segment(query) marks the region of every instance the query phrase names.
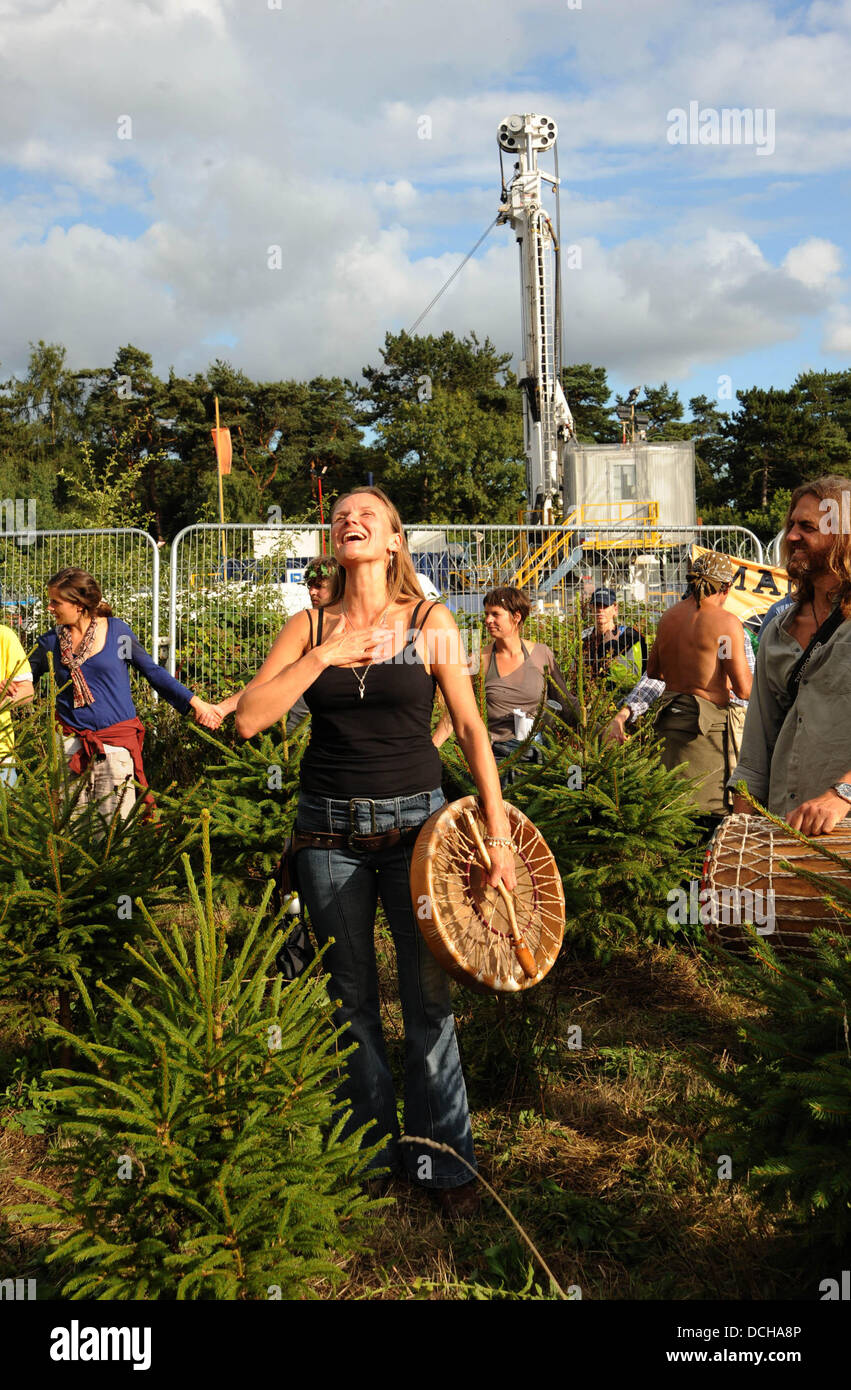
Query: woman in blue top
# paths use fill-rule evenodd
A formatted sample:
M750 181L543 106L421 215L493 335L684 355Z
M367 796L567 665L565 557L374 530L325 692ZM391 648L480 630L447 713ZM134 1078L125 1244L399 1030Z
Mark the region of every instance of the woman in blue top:
M114 616L93 576L77 567L66 567L48 580L49 608L56 620L56 627L40 636L30 663L34 683L38 681L51 661L57 689L56 716L65 734L65 751L71 771L79 775L94 758L95 770L78 803L78 809L91 800L96 801L101 814L110 820L117 809L125 819L135 802L133 779L147 787L141 756L145 729L136 713L130 692L129 665L139 671L153 688L183 714L191 708L197 722L211 729L219 727L225 712L199 698L156 663L139 642L128 625Z

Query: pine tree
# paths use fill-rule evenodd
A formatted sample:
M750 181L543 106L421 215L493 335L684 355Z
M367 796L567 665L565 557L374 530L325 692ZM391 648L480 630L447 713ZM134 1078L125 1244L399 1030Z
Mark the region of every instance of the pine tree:
M849 1042L848 1002L851 997L851 942L826 930L813 935L814 955L810 962L794 964L780 959L764 936L751 948L752 962L730 962L734 987L751 1002L764 1006L759 1022L747 1017L739 1029L745 1045L745 1060L733 1070L707 1065L703 1069L725 1098L720 1113L724 1132L711 1136L712 1153L722 1145L769 1206L812 1245L821 1249L851 1243L851 1165L848 1154L851 1137L851 1046ZM851 923L851 890L834 880L822 878L823 887Z
M306 723L288 739L281 724L252 740L232 747L201 729L193 728L191 732L215 748L220 760L205 768L202 788L197 793L210 808L211 830L218 866L217 887L234 912L243 899L248 881L259 884L269 878L281 856L284 842L295 821L298 794L300 761L309 735ZM192 802L186 801L187 815L192 813Z
M632 737L622 746L603 740L602 731L612 714L611 694L600 686L583 690L582 663L577 664L580 727L572 729L557 719L542 735L542 763L529 763L523 758L539 728L540 717L521 749L498 765L502 775L513 767L522 775L505 789L505 798L531 818L551 848L562 876L566 909L566 945L607 960L616 946L640 940L676 939L684 934L701 938L702 928L668 922L668 891L693 876L693 858L697 835L688 786L678 771L663 768L649 730ZM450 741L441 746L441 757L460 795L476 792L461 751Z
M140 799L125 821L116 814L108 824L93 803L84 807L80 802L92 769L79 778L70 775L53 717L55 690L50 670L48 697L17 723L15 751L20 778L13 789L0 784L0 990L36 1010L43 1010L57 988L70 998L100 977L118 985L129 968L124 946L146 928L132 901L142 891L151 908L174 897L178 860L198 832L185 826L182 808L165 794L159 796L156 820L150 820Z
M183 862L196 925L188 938L177 922L161 927L138 899L154 945L126 948L138 967L132 994L124 998L106 986L115 1010L110 1030L101 1038L93 1013L94 1043L53 1025L51 1031L80 1054L81 1068L50 1071L46 1079L63 1084L51 1091L64 1145L53 1160L73 1176L69 1196L30 1181L25 1187L43 1200L11 1211L19 1220L55 1231L55 1247L48 1259L74 1271L63 1280L62 1296L78 1299L249 1299L311 1296L310 1279L342 1277L334 1256L357 1246L364 1216L375 1206L360 1191L367 1163L380 1146L361 1149L362 1132L341 1140L346 1113L334 1098L337 1069L347 1050L334 1028L323 977L312 972L287 985L267 977L284 935L267 917L268 890L239 949L230 954L223 916L214 903L209 814L202 813L203 879L200 892L186 855Z

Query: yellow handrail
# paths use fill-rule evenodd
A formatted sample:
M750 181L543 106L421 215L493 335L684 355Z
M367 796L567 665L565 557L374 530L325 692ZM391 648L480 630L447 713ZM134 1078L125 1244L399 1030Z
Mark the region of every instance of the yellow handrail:
M583 544L595 548L612 544L600 539L609 526L636 521L636 535L620 535L615 544L619 546L636 544L640 534L641 544L658 545L659 536L655 529L659 515L659 504L657 500L622 499L617 501L584 503L570 511L556 531L549 535L542 545L524 559L511 580L514 587L524 588L533 584L538 587L542 571L554 568L564 559L575 533L590 525L594 530L594 536L584 535L580 537ZM607 515L594 517L593 511L605 508Z
M512 580L513 586L521 588L525 587L534 579L536 583L544 567L554 567L553 562L559 563L564 556L564 551L572 534L576 529L578 517L577 509L573 509L563 521L557 531L553 532L537 550L527 558L519 568Z

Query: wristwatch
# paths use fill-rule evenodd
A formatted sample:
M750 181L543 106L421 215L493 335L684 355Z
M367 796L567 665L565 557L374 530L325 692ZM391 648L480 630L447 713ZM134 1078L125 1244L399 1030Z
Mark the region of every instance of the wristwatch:
M832 789L844 800L851 803L851 783L845 782L840 782L833 785Z

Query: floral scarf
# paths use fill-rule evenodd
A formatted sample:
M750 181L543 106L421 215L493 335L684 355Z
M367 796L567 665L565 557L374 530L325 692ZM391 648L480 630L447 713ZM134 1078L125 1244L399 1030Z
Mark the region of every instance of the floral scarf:
M93 616L77 651L73 651L71 643L71 631L69 627L57 624L57 630L62 664L71 672L75 708L94 703L94 698L80 668L91 654L97 630L97 618Z

